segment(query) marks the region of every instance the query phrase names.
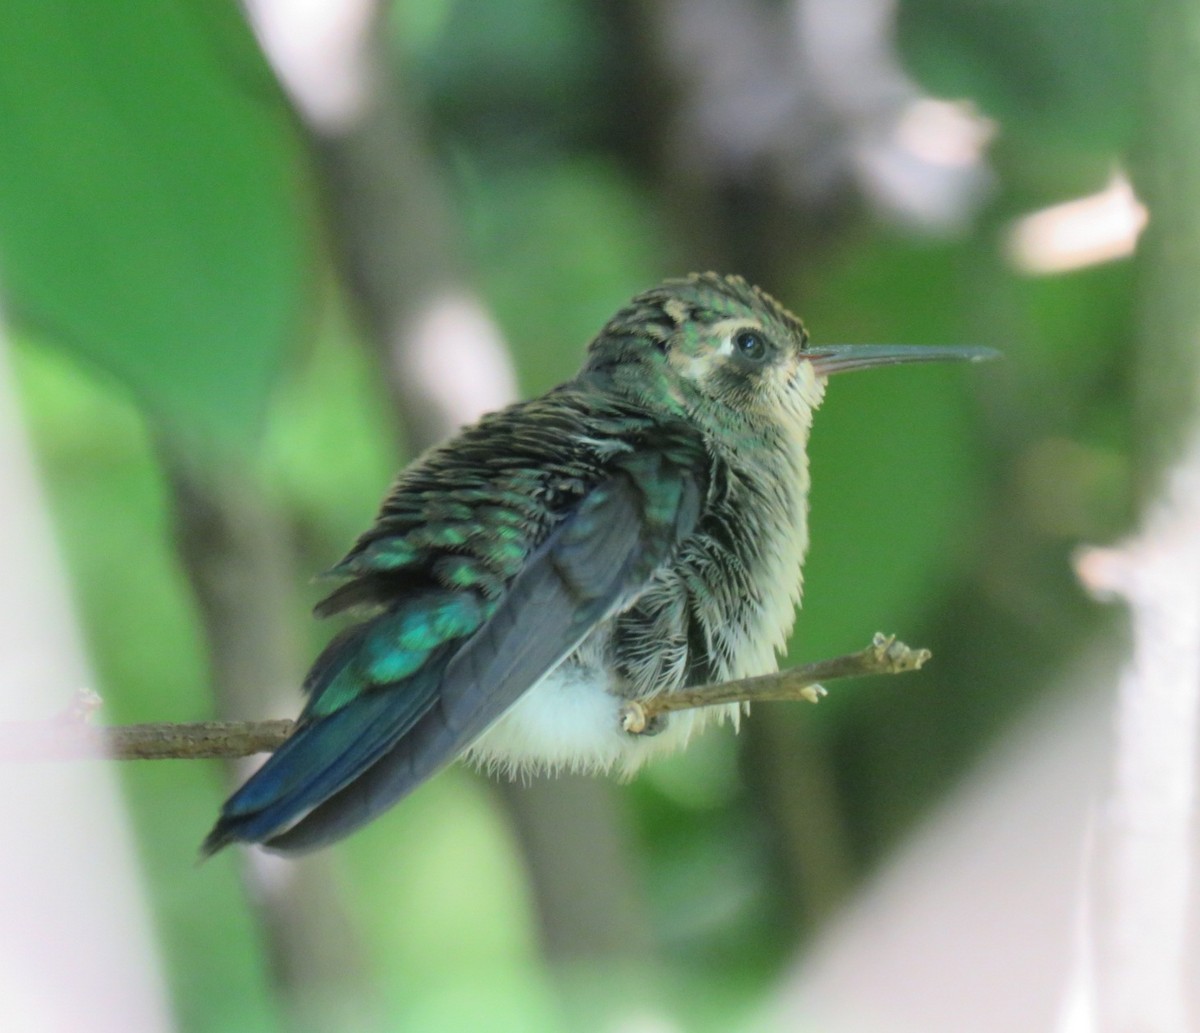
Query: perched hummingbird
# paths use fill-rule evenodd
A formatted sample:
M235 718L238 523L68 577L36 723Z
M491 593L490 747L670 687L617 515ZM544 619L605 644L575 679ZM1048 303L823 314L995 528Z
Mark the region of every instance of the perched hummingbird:
M358 619L320 654L303 685L308 698L292 735L228 801L202 849L209 854L236 840L296 853L334 842L383 812L459 755L504 770L634 771L651 756L676 750L711 720L738 720L738 704L661 715L652 735L624 732L619 717L624 701L773 671L793 623L807 541L808 435L830 374L887 364L991 357L989 349L812 345L800 320L767 294L740 278L706 273L667 281L631 299L592 340L581 373L543 396L491 414L418 459L399 476L372 526L330 573L344 582L315 608L319 617L345 612Z

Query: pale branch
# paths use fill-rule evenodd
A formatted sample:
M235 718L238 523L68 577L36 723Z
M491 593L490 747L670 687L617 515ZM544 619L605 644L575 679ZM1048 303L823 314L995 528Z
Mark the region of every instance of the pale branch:
M0 722L0 761L54 761L83 759L144 760L171 759L236 758L277 749L293 730L294 722L286 719L258 721L213 721L189 723L152 723L115 726L94 725L88 721L100 703L94 693L83 692L62 715L46 720ZM654 717L667 712L722 704L804 700L815 703L827 693L820 683L843 678L902 673L920 668L931 655L927 649L912 649L891 636L876 634L871 645L864 650L758 677L709 685L626 704L621 715L623 729L632 734L644 733Z

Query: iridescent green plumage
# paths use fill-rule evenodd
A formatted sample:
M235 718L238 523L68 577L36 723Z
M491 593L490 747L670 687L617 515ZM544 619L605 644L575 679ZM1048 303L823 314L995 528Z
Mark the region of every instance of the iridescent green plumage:
M807 435L825 386L819 362L845 359L845 350L811 351L801 323L771 298L737 278L706 274L668 282L631 300L595 338L579 376L544 396L491 415L425 455L400 475L372 527L330 573L344 582L316 608L320 616L346 612L356 621L321 654L305 682L307 702L292 738L227 803L204 848L208 853L232 841L262 841L280 850L304 850L339 838L378 814L459 754L507 768L633 769L652 753L679 746L712 714L681 714L656 738L627 736L616 722L621 700L770 670L792 624L806 540Z

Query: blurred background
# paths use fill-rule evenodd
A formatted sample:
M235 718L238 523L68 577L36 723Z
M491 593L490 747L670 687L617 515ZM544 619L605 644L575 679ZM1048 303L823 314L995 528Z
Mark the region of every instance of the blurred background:
M7 538L0 610L9 637L0 718L51 717L83 683L101 693L105 723L293 716L303 669L330 633L307 616L320 591L309 579L341 556L404 461L481 412L571 377L588 339L627 297L666 276L706 269L743 273L802 315L816 341L990 345L1007 355L994 367L902 368L835 380L812 437L812 545L790 663L856 650L882 629L935 653L919 675L837 685L822 705L761 705L736 736L720 729L627 785L569 778L503 786L456 766L349 842L298 864L234 850L196 868L196 848L240 769L208 760L6 767L11 853L1 890L14 910L2 982L14 1029L344 1030L1041 1029L1057 1021L1074 968L1089 808L1108 772L1104 743L1126 624L1079 587L1072 550L1127 534L1185 418L1191 361L1171 352L1156 292L1195 275L1193 238L1167 262L1136 246L1149 209L1167 230L1191 228L1191 66L1157 60L1197 17L1192 4L1166 3L1155 25L1132 0L510 0L505 4L434 0L138 0L96 5L10 0L0 7L0 447L0 539Z

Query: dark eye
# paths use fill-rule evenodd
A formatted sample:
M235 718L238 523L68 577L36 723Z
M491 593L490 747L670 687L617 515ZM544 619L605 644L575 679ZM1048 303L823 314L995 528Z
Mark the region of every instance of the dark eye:
M734 339L734 344L739 354L750 361L761 361L766 357L768 350L765 338L759 332L748 330L738 332Z

